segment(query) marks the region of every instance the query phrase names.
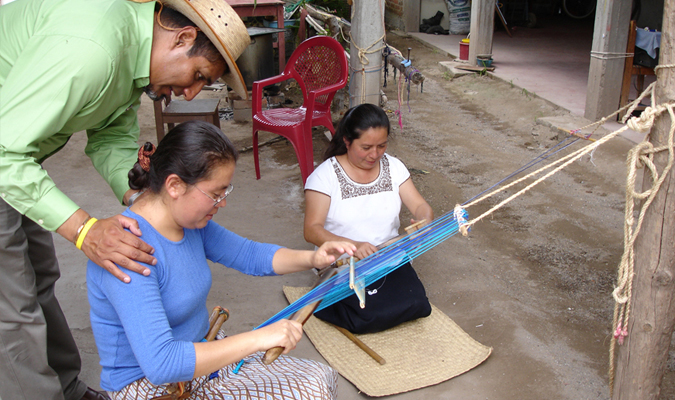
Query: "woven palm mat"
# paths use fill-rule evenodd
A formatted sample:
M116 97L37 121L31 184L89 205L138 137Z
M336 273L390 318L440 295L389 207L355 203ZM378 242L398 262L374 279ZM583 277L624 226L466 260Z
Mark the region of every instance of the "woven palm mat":
M349 339L331 325L316 318L310 318L304 326L305 332L318 351L332 367L364 393L375 397L396 394L440 383L459 375L479 365L490 355L492 348L483 345L473 339L439 309L432 305L432 312L430 316L405 323L380 333L355 335L378 354L386 360L386 365L381 365L359 348ZM309 288L284 286L283 290L289 302L295 301L307 292Z

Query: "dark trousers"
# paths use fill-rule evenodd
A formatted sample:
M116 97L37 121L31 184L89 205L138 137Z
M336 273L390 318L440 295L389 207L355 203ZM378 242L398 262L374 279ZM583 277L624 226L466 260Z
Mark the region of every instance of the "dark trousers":
M79 352L54 292L55 283L60 275L51 232L45 230L0 199L0 398L10 400L18 399L35 400L77 400L81 399L87 387L78 378L81 366Z

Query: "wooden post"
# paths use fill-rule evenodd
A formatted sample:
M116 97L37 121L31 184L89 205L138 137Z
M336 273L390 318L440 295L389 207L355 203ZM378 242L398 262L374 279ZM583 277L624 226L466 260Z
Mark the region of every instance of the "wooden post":
M492 54L492 47L494 26L495 0L479 0L472 2L471 11L470 34L470 40L468 60L469 65L477 65L477 55L483 55Z
M353 12L352 23L352 41L350 45L350 65L351 69L350 84L350 107L365 103L380 105L380 80L383 75L382 68L383 64L382 49L384 45L384 2L372 1L354 1L352 7ZM359 49L363 50L364 62L359 55Z
M628 326L628 335L623 346L618 346L617 361L612 400L640 399L645 400L655 400L659 398L660 386L665 370L671 339L675 324L675 170L671 170L647 212L635 246L635 274L631 302L632 311ZM664 6L660 60L660 65L675 64L675 0L665 0ZM675 101L675 68L657 70L656 104ZM670 118L666 112L657 118L651 134L651 142L656 146L665 145L671 122ZM654 163L662 169L668 158L667 151L654 155ZM651 177L645 171L644 186L651 186Z
M595 121L610 114L616 110L619 103L625 59L619 55L625 53L628 35L628 31L631 9L631 2L622 0L599 0L597 4L593 37L586 97L585 117L591 121Z

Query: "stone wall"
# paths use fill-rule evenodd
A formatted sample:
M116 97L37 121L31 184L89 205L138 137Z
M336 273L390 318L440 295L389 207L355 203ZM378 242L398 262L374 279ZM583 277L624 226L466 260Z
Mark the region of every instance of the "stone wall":
M403 13L405 5L404 2L406 0L385 0L385 24L388 29L398 30L405 31L405 22Z

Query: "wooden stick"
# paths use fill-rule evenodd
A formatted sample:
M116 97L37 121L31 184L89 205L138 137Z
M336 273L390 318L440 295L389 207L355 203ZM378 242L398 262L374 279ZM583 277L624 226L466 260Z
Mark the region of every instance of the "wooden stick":
M489 71L494 71L495 67L486 67L467 65L454 65L453 67L456 69L465 70L474 72Z
M304 325L311 316L316 308L317 308L321 301L318 301L305 307L294 313L290 320L297 321ZM263 357L263 365L269 365L281 355L284 351L284 347L279 346L270 349L266 351Z
M400 235L389 240L377 246L378 250L382 249L400 240L404 237L418 230L422 227L427 224L427 220L424 219L412 224L405 228L406 235Z
M588 140L592 142L595 142L596 140L580 133L578 132L573 132L573 131L558 127L557 129L570 135L578 137L583 139Z
M207 342L215 339L219 330L222 325L229 317L229 311L221 307L218 306L213 309L210 319L210 329L205 338Z
M334 39L339 40L340 38L340 30L342 30L342 34L345 38L349 38L351 34L351 26L350 22L329 13L324 12L318 9L313 7L309 4L304 4L304 8L310 16L323 22L328 25Z
M290 320L297 321L304 325L311 316L322 300L318 300L316 303L309 304L296 312L291 316ZM264 365L269 365L283 353L284 347L279 346L266 350L262 360ZM337 269L333 268L333 269L323 274L314 286L315 287L326 281L337 274Z
M365 281L364 279L360 279L355 281L354 290L355 294L356 294L359 301L360 308L363 309L366 307L365 286Z
M348 330L339 326L333 325L336 329L342 333L360 348L381 365L387 364L385 360L373 350Z
M495 3L496 10L499 16L503 26L505 29L509 37L512 37L512 33L510 31L508 27L508 25L501 10L500 5L499 3Z
M288 140L285 137L281 136L277 136L273 138L259 144L258 146L259 148L265 146L284 140ZM252 150L254 146L248 146L239 150L239 153L247 152Z
M388 58L388 63L401 72L404 76L409 78L413 84L417 85L423 82L425 79L424 75L418 70L414 66L410 65L406 67L403 63L404 59L401 52L390 45L387 45L393 49L391 54Z
M412 224L405 228L405 232L406 231L408 235L418 230L422 227L427 224L427 220L426 219L422 219L422 220L415 222L417 223Z

